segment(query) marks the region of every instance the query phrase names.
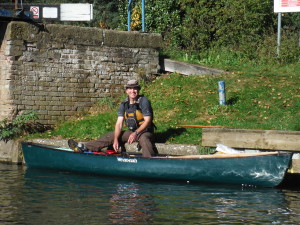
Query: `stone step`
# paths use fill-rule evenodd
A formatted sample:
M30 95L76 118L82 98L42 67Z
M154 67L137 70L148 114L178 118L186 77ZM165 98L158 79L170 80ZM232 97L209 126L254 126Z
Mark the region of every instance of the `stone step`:
M224 73L226 73L225 71L201 66L193 64L191 64L183 62L175 61L177 60L164 59L161 64L161 67L162 71L169 72L176 72L180 74L187 75L216 75Z

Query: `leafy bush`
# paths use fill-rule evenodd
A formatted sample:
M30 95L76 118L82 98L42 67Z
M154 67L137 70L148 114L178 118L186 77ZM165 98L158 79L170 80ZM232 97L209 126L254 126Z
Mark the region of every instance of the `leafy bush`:
M223 54L225 50L229 52L234 51L245 60L256 60L259 62L274 62L287 63L299 61L299 54L298 33L300 21L300 15L296 13L287 13L282 15L282 35L281 54L279 59L277 56L277 15L273 11L273 0L267 0L263 1L257 0L220 0L216 1L212 0L174 0L170 1L160 0L145 0L145 18L146 32L153 32L162 33L164 40L164 53L169 55L174 59L174 53L180 51L188 54L190 58L204 62L203 55L218 55ZM107 29L116 29L127 30L127 19L128 1L110 0L45 0L45 4L68 3L90 3L94 5L94 19L90 22L61 22L75 25L100 27ZM132 3L132 16L140 16L141 0L134 0ZM142 30L139 21L132 21L137 25L133 27L137 30ZM38 0L29 0L25 3L29 3L40 2Z
M7 119L0 121L0 140L6 142L15 138L17 138L25 134L43 130L45 127L35 121L38 119L36 114L32 111L24 111L23 113L17 116L14 120L10 121Z
M277 15L273 11L273 1L267 0L262 2L258 0L221 0L217 1L207 0L200 1L194 0L176 0L172 1L156 0L148 0L146 3L146 31L162 33L164 40L164 53L170 54L174 58L172 53L180 51L187 54L195 60L203 61L203 55L214 52L214 55L218 55L221 50L223 53L225 48L230 52L234 51L247 60L256 60L260 62L274 62L278 60L276 49L277 47ZM288 63L298 61L299 57L299 48L297 44L298 27L300 22L300 16L295 13L289 13L282 16L282 27L283 33L282 38L281 55L278 61ZM127 2L120 2L119 9L121 24L127 24ZM141 1L134 1L135 6L141 4ZM287 44L292 42L292 46Z

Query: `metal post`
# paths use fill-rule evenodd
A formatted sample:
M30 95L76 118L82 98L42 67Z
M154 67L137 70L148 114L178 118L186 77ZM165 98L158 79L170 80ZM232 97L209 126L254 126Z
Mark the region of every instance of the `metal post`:
M278 31L277 44L277 55L279 58L280 54L280 50L281 36L281 14L279 11L278 16L278 26L277 33Z
M145 32L145 0L142 0L142 32ZM132 30L131 29L131 9L132 1L134 0L129 0L128 7L128 31Z
M298 33L299 37L299 40L298 47L300 47L300 29L299 31L299 35ZM299 27L298 26L298 28L299 28Z
M145 32L145 0L142 0L142 32Z
M131 8L132 0L129 0L128 9L128 31L132 30L131 29Z
M226 105L226 96L225 85L225 81L219 81L218 84L219 100L219 104L222 105Z

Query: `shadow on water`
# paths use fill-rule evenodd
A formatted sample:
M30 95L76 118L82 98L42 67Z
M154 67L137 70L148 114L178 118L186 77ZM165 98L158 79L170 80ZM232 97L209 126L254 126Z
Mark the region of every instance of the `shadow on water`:
M300 205L300 191L283 190L276 188L265 188L247 187L236 185L213 185L170 182L133 180L120 178L112 178L82 174L70 173L44 170L28 169L24 170L7 166L0 167L0 184L2 188L0 194L0 224L74 224L151 224L156 223L179 224L188 222L192 224L299 224Z
M282 182L277 188L283 189L300 190L300 176L299 174L295 174L287 173L285 176L283 181Z

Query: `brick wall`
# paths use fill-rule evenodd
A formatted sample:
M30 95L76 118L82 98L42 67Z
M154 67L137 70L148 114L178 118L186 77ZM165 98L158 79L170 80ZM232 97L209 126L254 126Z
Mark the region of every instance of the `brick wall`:
M66 119L78 112L86 110L98 99L123 93L123 86L126 81L133 78L138 79L142 76L147 76L159 72L159 57L158 50L162 41L160 34L153 34L134 32L129 32L57 25L36 25L23 22L11 22L6 24L0 22L0 42L1 46L0 55L0 120L17 114L24 110L33 110L37 112L40 122L44 124L52 124L59 120Z

